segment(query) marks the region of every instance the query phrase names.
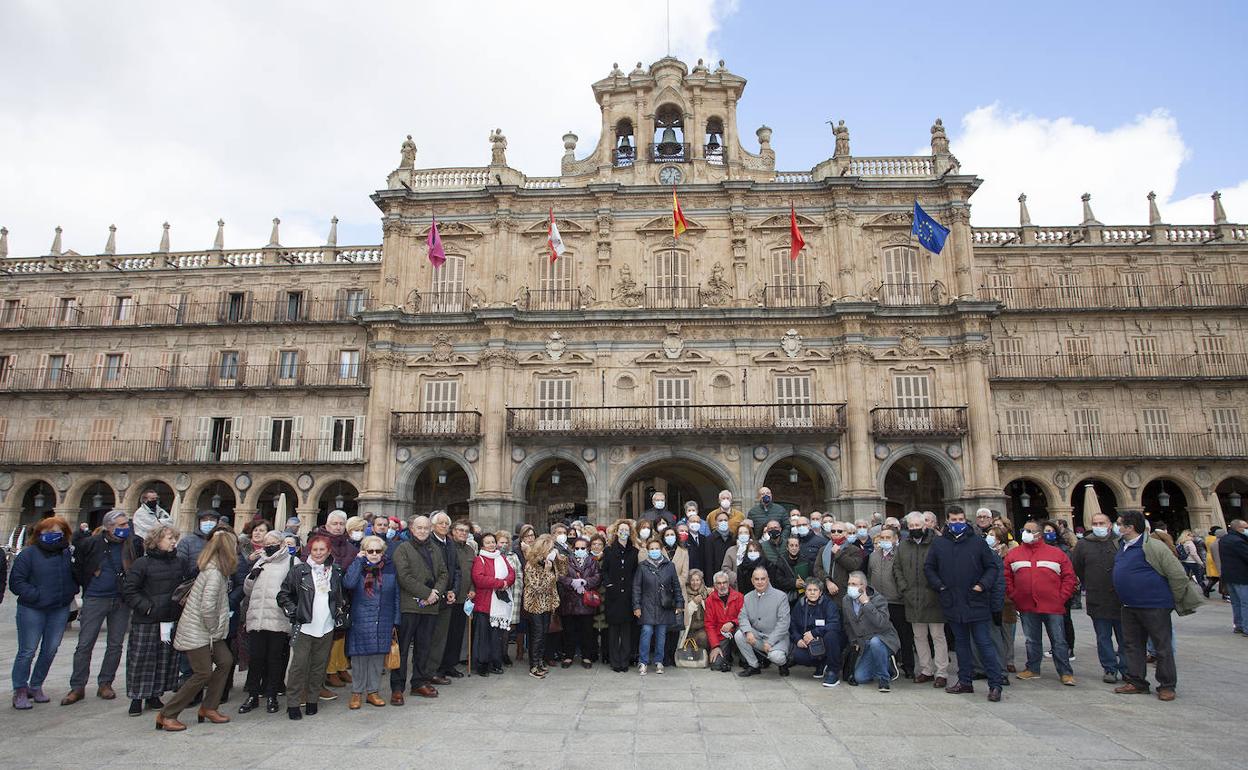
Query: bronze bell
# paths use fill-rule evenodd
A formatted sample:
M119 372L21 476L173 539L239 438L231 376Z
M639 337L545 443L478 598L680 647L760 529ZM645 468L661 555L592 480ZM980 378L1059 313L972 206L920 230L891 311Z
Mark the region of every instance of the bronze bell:
M681 145L677 140L676 132L670 127L665 127L662 133L661 140L657 149L660 154L666 156L674 156L681 153Z
M719 137L717 133L711 131L707 144L707 149L713 151L718 150L721 146Z

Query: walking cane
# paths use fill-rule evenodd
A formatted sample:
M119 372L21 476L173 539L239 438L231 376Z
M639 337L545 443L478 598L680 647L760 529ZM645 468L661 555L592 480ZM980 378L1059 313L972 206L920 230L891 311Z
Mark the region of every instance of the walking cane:
M468 633L467 672L468 676L472 676L472 668L473 658L472 654L473 634L472 628L474 612L469 614L467 624Z

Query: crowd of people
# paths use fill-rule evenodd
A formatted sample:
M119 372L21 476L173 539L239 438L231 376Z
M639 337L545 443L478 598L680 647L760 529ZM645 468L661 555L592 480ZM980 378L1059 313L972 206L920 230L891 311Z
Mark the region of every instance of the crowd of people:
M1102 680L1120 694L1150 693L1147 665L1153 663L1157 697L1173 701L1177 686L1172 615L1194 613L1217 584L1232 605L1234 633L1244 635L1248 602L1248 525L1238 519L1200 539L1182 532L1176 542L1137 511L1093 515L1088 531L1073 532L1061 521L1028 521L1020 527L984 507L971 520L955 505L940 519L931 511L853 521L783 508L765 486L745 513L725 490L709 513L693 502L674 512L659 491L642 517L597 526L578 520L492 532L439 511L403 520L335 511L303 541L296 518L280 530L257 517L236 533L214 510L201 511L193 531L180 534L150 489L136 512L110 511L96 531L74 535L65 519L49 516L34 526L31 544L17 554L7 580L17 599L18 652L12 665L13 707L22 711L50 701L43 687L76 602L80 628L63 707L85 699L97 639L107 634L94 695L111 701L124 647L130 716L153 712L158 730L185 731L180 713L197 704L197 722L221 723L237 670L247 671L238 713L286 711L290 720L307 718L349 686L348 709L404 705L406 697L437 698L440 688L466 676L499 676L516 664L537 680L576 665L662 676L671 665L754 677L773 666L781 677L806 669L825 687L870 685L885 694L900 677L953 694L974 693L976 680L986 680L988 700L1000 701L1004 686L1041 677L1046 658L1065 686L1075 686L1072 611L1083 607L1092 620ZM1014 645L1020 623L1025 643L1020 667Z

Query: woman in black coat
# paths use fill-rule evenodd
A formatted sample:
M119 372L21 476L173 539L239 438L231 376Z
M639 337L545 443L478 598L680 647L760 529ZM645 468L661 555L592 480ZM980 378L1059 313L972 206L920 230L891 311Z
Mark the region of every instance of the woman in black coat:
M631 540L631 527L628 521L617 522L615 541L608 545L600 563L601 571L601 587L604 603L604 612L608 627L608 646L611 669L617 673L627 671L630 663L631 650L635 621L632 611L632 590L634 575L638 566L638 552Z
M160 697L164 692L176 689L177 669L177 654L172 645L162 642L162 623L172 641L172 625L179 617L183 607L172 599L174 588L195 574L187 559L176 553L177 531L170 526L160 524L143 541L143 555L136 559L126 572L122 586L122 597L131 610L126 669L126 692L130 701L129 716L141 716L145 702L149 709L164 708Z
M753 590L752 581L752 574L754 569L759 566L766 566L771 586L786 593L795 591L796 575L788 563L782 558L778 560L768 560L759 542L755 540L750 540L747 545L747 556L738 567L736 571L737 588L743 595ZM760 554L756 560L751 560L748 555L752 553Z

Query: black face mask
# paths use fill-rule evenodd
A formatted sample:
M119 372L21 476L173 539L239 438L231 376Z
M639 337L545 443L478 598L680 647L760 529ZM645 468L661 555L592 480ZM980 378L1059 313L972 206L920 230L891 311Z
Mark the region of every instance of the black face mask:
M278 552L278 550L283 547L279 544L271 544L264 547L265 554L271 556Z
M925 534L926 530L924 529L916 529L912 528L908 530L910 540L914 541L918 541L922 540Z

